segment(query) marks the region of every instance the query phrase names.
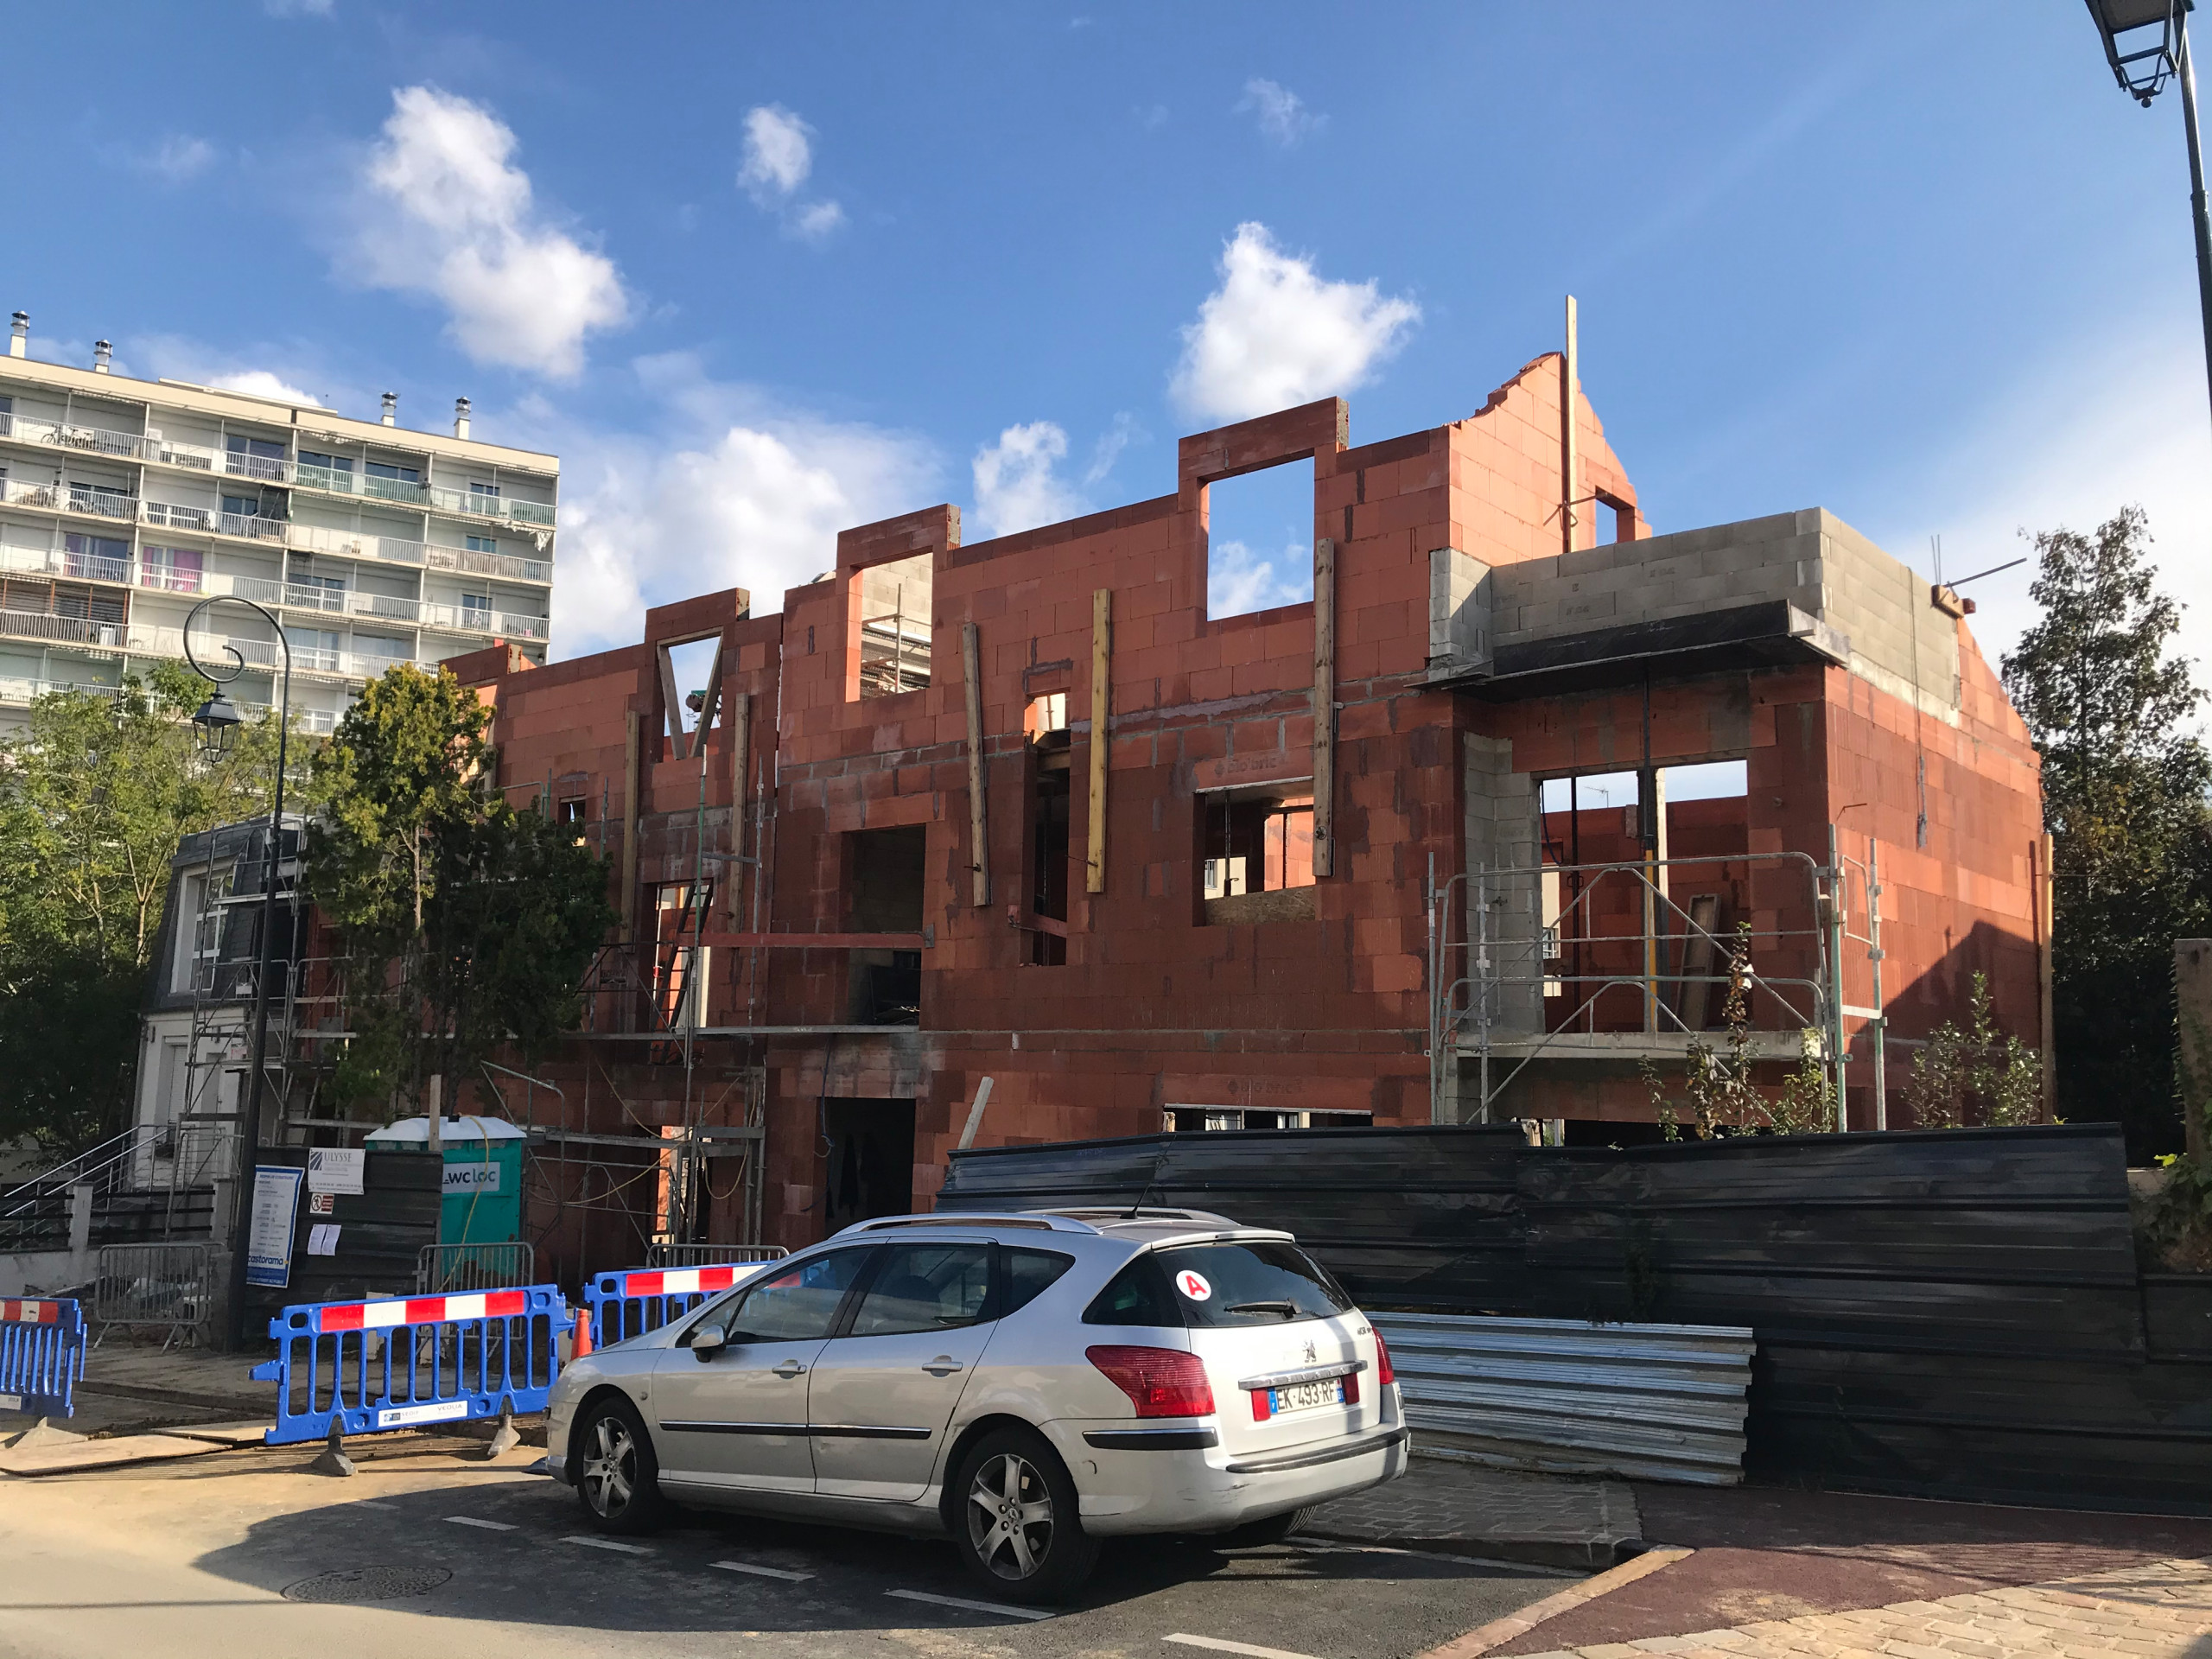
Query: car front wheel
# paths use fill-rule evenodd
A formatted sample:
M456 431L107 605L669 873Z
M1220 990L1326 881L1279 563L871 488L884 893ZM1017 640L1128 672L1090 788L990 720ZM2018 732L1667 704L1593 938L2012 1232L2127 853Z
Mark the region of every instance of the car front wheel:
M651 1530L663 1519L665 1505L658 1486L658 1465L650 1437L635 1408L624 1397L608 1393L590 1402L580 1416L572 1444L579 1496L594 1528L612 1534L636 1534Z
M982 1437L963 1458L954 1484L961 1505L954 1524L955 1540L971 1575L1002 1599L1026 1603L1048 1603L1066 1599L1087 1580L1097 1558L1098 1544L1081 1527L1077 1491L1061 1461L1045 1440L1033 1431L1010 1427L994 1430Z

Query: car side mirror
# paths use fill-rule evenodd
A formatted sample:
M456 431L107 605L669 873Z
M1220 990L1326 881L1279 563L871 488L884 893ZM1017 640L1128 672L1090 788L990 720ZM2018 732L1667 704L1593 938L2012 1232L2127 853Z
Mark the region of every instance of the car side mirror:
M709 1323L698 1328L690 1334L689 1344L696 1359L702 1363L709 1361L728 1344L728 1337L724 1326Z

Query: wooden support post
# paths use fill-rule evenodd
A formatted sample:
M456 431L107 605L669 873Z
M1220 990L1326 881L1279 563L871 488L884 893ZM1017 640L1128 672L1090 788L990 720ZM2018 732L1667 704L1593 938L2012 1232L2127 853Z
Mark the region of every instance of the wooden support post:
M622 942L632 943L635 937L639 873L639 825L640 808L640 774L642 760L643 715L632 709L626 715L623 837L620 862L622 888L620 903Z
M1109 753L1110 673L1112 632L1112 590L1103 588L1094 591L1090 714L1090 780L1086 892L1094 894L1104 892L1106 878L1107 791Z
M724 657L724 643L718 638L710 664L696 730L697 734L692 752L703 756L707 744L707 734L716 715L720 702Z
M1562 452L1562 492L1561 518L1564 552L1571 553L1576 550L1579 484L1576 423L1576 385L1579 370L1576 301L1570 294L1565 301L1565 347L1562 357L1560 396Z
M669 645L656 646L659 680L663 695L668 742L668 759L683 759L686 751L682 723L682 709L676 687L671 654Z
M962 644L967 724L971 881L971 904L979 908L988 905L989 887L982 699L977 626L972 620L962 625Z
M1312 692L1313 791L1312 867L1317 879L1333 874L1335 622L1334 543L1327 538L1317 538L1314 546L1313 582L1315 635L1313 679Z
M733 931L741 924L740 898L744 887L742 859L746 851L747 816L749 807L747 779L750 763L750 732L753 697L750 692L731 692L725 700L728 709L726 722L731 735L731 770L732 782L729 849L733 860L728 868L728 910Z

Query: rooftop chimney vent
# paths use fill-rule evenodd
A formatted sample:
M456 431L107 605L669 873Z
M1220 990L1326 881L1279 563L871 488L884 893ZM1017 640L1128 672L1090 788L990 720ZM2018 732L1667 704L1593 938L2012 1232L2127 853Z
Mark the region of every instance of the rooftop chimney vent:
M27 311L16 310L12 316L12 328L9 348L10 356L20 359L26 357L29 330L29 319Z
M93 372L105 374L111 373L112 349L111 342L105 339L96 340L93 350Z
M467 440L470 435L470 419L471 404L467 397L462 397L456 399L454 428L454 435L457 439Z
M397 394L390 391L382 394L380 422L384 426L392 427L397 425Z

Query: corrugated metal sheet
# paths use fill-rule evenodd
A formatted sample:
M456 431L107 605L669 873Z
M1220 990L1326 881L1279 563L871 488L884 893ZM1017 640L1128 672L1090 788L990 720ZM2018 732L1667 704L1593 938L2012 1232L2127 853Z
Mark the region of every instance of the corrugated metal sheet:
M1372 1319L1389 1343L1418 1452L1511 1468L1719 1484L1741 1482L1754 1341L1749 1328L1670 1325L1602 1325L1574 1320L1382 1314Z

